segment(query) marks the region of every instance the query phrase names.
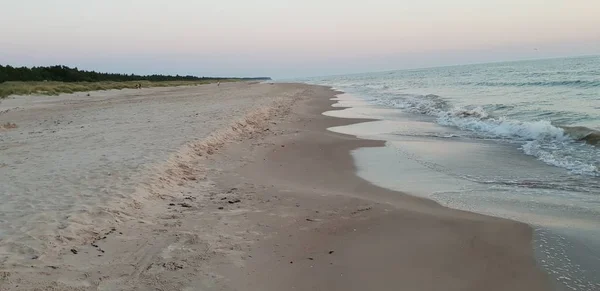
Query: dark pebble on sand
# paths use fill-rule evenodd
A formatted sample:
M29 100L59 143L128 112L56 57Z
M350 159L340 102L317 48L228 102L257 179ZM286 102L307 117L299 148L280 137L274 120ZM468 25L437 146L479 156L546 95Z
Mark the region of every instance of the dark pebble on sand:
M218 207L219 210L223 210L225 208L223 207Z
M71 249L70 251L74 254L77 254L79 252L75 249Z
M290 261L290 264L293 264L293 261Z
M231 200L227 202L230 204L232 204L241 202L241 200L239 199L234 199L236 200Z
M181 203L180 206L183 207L188 208L193 207L189 204L185 203Z
M307 258L310 260L314 260L315 259L311 257Z
M308 218L306 218L306 221L312 222L315 220Z
M329 251L329 254L333 254L334 253L333 249L332 251Z

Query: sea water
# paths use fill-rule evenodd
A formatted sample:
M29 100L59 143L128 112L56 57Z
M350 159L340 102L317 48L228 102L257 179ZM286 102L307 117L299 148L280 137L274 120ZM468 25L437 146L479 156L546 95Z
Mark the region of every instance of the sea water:
M471 65L312 78L301 80L310 83L328 85L348 93L339 96L339 105L350 109L325 113L332 116L372 118L376 121L330 129L367 138L386 140L386 147L360 149L353 152L360 176L378 185L435 200L446 206L523 221L535 227L534 245L539 262L558 283L560 290L600 290L600 56L587 57Z

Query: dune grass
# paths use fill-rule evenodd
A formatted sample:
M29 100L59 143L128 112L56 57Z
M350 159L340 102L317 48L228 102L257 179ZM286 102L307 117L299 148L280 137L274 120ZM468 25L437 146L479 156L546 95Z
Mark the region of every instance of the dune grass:
M11 95L58 95L62 93L68 93L92 91L116 89L136 88L136 85L141 84L143 88L154 87L189 86L219 82L225 82L240 81L235 79L211 79L209 80L187 81L159 81L155 82L145 81L133 81L115 82L111 81L91 82L8 82L0 83L0 98L4 98Z

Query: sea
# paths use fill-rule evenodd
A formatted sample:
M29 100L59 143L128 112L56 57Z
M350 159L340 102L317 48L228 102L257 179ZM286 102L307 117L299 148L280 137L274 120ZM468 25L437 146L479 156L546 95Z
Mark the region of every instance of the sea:
M538 264L554 279L558 290L600 290L600 56L581 57L468 65L307 78L297 81L330 86L345 93L338 95L336 106L346 108L323 114L345 118L367 118L373 121L329 129L367 139L386 140L386 146L379 148L362 148L352 152L360 176L376 185L432 199L446 206L526 222L534 228L534 247Z

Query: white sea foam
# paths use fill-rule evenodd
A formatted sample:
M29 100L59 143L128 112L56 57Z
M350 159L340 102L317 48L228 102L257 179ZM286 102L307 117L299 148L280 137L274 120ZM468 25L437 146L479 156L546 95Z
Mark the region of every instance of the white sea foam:
M600 176L600 170L598 166L581 161L584 160L588 161L593 159L593 157L582 157L581 154L590 154L590 151L595 151L595 149L589 149L589 151L578 151L574 149L574 145L567 142L542 143L537 140L526 142L522 147L525 154L534 156L544 162L551 165L568 169L573 173L594 176Z
M529 121L523 121L502 117L494 117L481 107L454 107L437 95L402 95L396 98L378 98L373 101L377 103L402 109L409 112L429 115L435 117L439 124L456 127L464 130L473 132L482 137L525 142L521 148L525 154L534 156L545 163L555 166L565 168L576 174L600 176L600 170L598 165L597 148L578 142L562 128L554 125L549 120Z

